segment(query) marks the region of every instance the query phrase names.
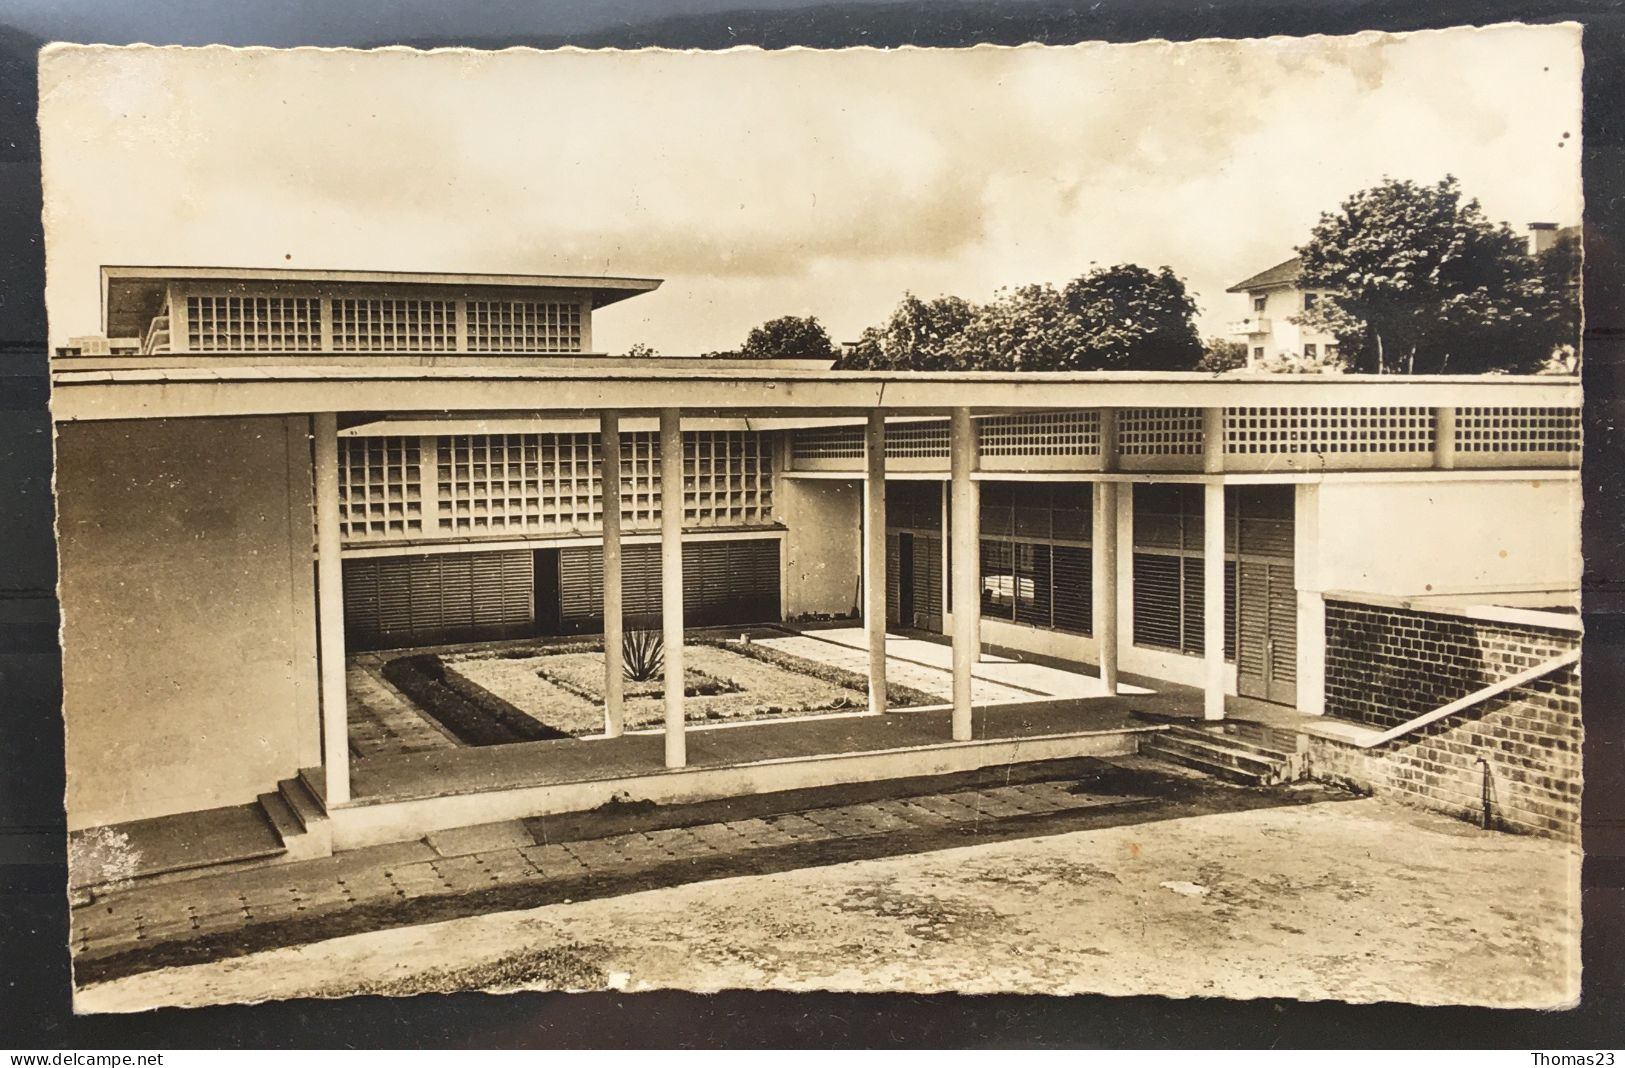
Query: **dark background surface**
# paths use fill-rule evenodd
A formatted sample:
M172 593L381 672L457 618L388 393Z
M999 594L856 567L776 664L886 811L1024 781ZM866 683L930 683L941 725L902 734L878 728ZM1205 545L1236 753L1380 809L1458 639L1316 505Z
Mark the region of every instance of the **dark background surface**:
M750 10L728 10L730 0L492 0L371 0L344 5L305 0L13 0L0 8L0 563L0 981L0 1048L647 1046L981 1046L1492 1047L1570 1049L1624 1045L1620 920L1625 908L1625 784L1619 695L1625 692L1625 583L1621 567L1620 374L1625 365L1620 254L1625 174L1625 17L1618 3L1361 0L1016 2L852 2L814 6L799 0L762 0ZM1245 37L1426 28L1513 21L1579 21L1586 24L1583 147L1586 198L1585 707L1584 999L1576 1009L1550 1013L1261 1001L1014 997L726 994L462 995L305 1001L76 1019L70 1013L62 802L63 778L47 398L35 52L47 40L239 45L696 47L838 47Z

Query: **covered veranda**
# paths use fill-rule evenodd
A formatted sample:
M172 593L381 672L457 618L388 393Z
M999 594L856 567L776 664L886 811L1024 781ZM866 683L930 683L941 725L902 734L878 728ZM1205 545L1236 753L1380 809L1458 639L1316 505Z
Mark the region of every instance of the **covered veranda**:
M1149 729L1134 711L1200 711L1210 721L1226 716L1224 630L1225 408L1323 403L1332 389L1339 405L1406 405L1452 412L1454 405L1503 403L1510 383L1454 379L1302 381L1181 375L1126 375L745 371L663 361L639 368L591 366L587 360L549 367L234 367L226 360L207 368L60 373L54 402L58 421L308 414L313 448L321 767L301 772L334 820L339 844L383 840L385 835L505 818L491 799L503 795L514 811L586 807L618 796L683 798L844 780L840 776L892 777L1024 759L1129 751L1133 732ZM603 468L618 468L623 419L657 417L662 471L681 471L684 417L727 415L771 428L811 418L861 421L863 428L862 615L868 643L869 706L863 715L715 730L694 729L684 711L682 480L663 481L660 531L666 658L663 732L625 734L619 657L622 620L619 479L603 479L604 737L416 756L381 764L351 761L345 670L338 451L340 429L390 419L529 418L597 412ZM900 712L887 708L885 502L887 417L947 418L949 561L976 561L980 541L976 417L1086 408L1101 411L1100 456L1092 475L1094 660L1103 697L1042 703L977 706L972 679L981 648L979 569L950 564L952 699L944 709ZM1202 413L1203 445L1179 479L1205 487L1203 686L1125 699L1119 695L1118 507L1123 485L1147 476L1120 470L1114 421L1120 409L1172 405ZM1519 381L1518 403L1568 403L1576 387L1563 380L1544 385Z

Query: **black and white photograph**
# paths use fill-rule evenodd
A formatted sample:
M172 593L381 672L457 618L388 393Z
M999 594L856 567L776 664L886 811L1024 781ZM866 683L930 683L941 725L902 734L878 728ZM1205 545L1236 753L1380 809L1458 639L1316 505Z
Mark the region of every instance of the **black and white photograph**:
M730 991L1154 996L1559 1009L1581 999L1581 26L1565 23L1256 39L890 49L337 49L49 45L38 67L75 1012L101 1014L289 999L466 991Z

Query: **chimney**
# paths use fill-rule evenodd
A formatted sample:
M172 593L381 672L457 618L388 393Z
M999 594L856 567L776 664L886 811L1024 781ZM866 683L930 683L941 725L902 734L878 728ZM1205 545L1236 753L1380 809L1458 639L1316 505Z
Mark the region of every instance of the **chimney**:
M1527 227L1530 232L1528 246L1528 251L1531 256L1537 256L1556 243L1558 232L1558 227L1556 223L1544 222L1530 222Z

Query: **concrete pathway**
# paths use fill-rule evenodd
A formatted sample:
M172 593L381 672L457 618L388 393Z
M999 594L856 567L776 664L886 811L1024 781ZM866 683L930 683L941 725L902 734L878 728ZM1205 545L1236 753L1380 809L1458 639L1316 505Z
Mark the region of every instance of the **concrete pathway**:
M1096 676L983 652L973 672L973 700L978 703L1051 697L1097 697L1107 694ZM952 649L948 645L913 637L887 634L888 679L952 700ZM759 639L761 644L865 674L868 670L866 634L861 627L815 629L784 638ZM1146 693L1143 688L1120 684L1121 693Z
M412 753L459 747L459 743L430 717L422 713L379 673L386 657L376 654L349 656L346 666L346 690L349 708L349 737L351 752L358 757L368 757L384 753Z
M356 993L397 994L474 988L882 990L1294 998L1553 1007L1578 996L1578 851L1556 842L1480 831L1467 824L1369 799L1253 810L1096 828L929 852L744 876L339 938L189 967L165 968L87 987L74 1000L78 1011L133 1011L149 1007ZM727 841L732 829L672 835L645 843L531 852L539 862L590 865L612 852L638 849L704 853ZM494 863L467 858L405 865L390 878L409 896L430 883L477 882ZM906 809L884 807L788 823L782 834L835 834L842 823L925 818ZM935 802L922 810L952 821L955 803L991 801L1037 807L1059 800L1049 791L1030 790ZM522 851L502 871L520 871Z

